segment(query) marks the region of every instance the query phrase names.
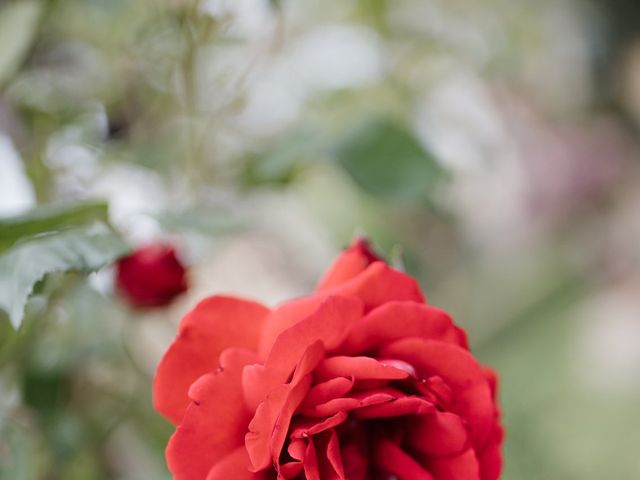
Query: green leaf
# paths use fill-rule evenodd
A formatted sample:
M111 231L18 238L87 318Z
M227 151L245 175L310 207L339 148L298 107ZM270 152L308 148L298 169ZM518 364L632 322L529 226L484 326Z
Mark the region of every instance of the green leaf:
M446 177L446 172L437 162L431 153L424 148L412 133L405 128L386 119L375 119L365 123L348 133L338 144L334 151L336 158L353 179L362 189L375 196L390 199L408 200L429 199L434 186Z
M21 324L26 303L36 284L48 274L56 272L92 272L114 261L126 253L129 248L119 236L108 230L95 231L95 229L83 228L56 233L50 233L35 237L18 244L0 256L0 308L7 313L12 324L17 329Z
M84 225L93 221L99 221L106 222L108 217L108 208L105 202L94 202L77 205L49 205L36 208L20 216L5 218L0 218L0 252L4 251L22 238L53 231Z
M197 207L179 211L167 211L159 213L155 217L165 230L180 232L192 232L204 235L213 236L238 230L244 226L239 219L224 212L217 211L204 207Z
M302 126L293 130L285 137L261 151L251 153L244 158L243 169L241 173L241 180L245 186L250 187L268 186L273 187L286 187L295 181L299 176L311 163L324 155L326 148L325 141L322 135L306 126Z
M296 141L289 141L281 144L271 150L257 154L253 154L246 158L243 172L242 173L242 181L245 185L250 187L257 186L278 186L282 187L291 184L302 170L305 162L309 155L309 147Z
M42 10L42 4L35 0L17 0L3 4L0 9L0 85L6 81L15 71L19 66L27 52L35 37L37 26Z

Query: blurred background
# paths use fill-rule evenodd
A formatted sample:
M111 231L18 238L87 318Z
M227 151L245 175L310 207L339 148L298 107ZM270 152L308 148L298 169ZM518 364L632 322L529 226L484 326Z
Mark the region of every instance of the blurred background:
M326 266L354 235L367 235L387 258L419 279L431 303L448 310L469 333L474 353L501 373L501 398L507 433L504 480L640 479L640 22L640 3L632 0L360 0L294 2L285 0L3 0L0 4L0 246L0 308L11 312L0 319L0 479L101 479L144 480L169 478L162 451L173 428L152 410L150 390L155 365L175 334L178 318L206 294L231 293L253 297L269 305L309 291ZM188 271L189 290L165 308L133 308L118 295L110 262L128 248L159 242L173 245ZM85 251L69 240L90 243L108 231L111 256L80 264L59 251ZM13 286L36 286L23 318ZM98 270L88 276L61 272Z

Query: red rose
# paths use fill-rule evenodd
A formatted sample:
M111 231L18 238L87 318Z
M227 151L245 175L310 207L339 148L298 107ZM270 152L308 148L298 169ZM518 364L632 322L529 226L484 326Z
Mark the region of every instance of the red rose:
M204 300L182 319L177 337L158 366L154 389L154 407L178 426L166 450L168 465L177 480L263 480L288 479L327 480L331 479L468 480L495 480L500 476L502 432L496 400L496 376L479 364L468 350L465 332L453 324L446 312L426 304L415 280L380 261L363 241L357 241L342 254L322 280L314 294L285 303L272 310L247 300L218 296Z
M121 259L117 265L116 282L118 289L131 305L141 308L166 305L187 289L186 273L185 269L177 257L174 249L170 246L157 244L143 247L136 250L128 256Z

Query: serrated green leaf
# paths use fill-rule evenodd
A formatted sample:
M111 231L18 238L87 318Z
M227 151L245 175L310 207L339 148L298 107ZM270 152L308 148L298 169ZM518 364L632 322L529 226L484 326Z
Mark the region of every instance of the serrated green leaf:
M338 144L334 151L336 158L353 179L362 189L375 196L392 199L414 200L419 199L428 199L434 186L446 176L443 168L438 164L433 155L424 148L413 134L404 127L385 119L377 119L365 123L348 133Z
M93 202L75 205L49 205L36 208L20 216L5 218L0 218L0 252L6 250L22 238L67 228L81 226L94 221L106 222L108 217L108 208L105 202Z
M0 49L0 85L6 81L14 72L24 57L35 36L38 21L42 11L42 3L35 0L17 0L11 2L7 2L0 6Z
M7 313L12 324L16 329L20 326L27 301L33 290L34 286L48 274L56 272L92 272L114 261L128 251L129 247L119 236L108 230L97 231L87 228L82 228L56 233L50 233L35 237L18 244L0 256L0 309Z

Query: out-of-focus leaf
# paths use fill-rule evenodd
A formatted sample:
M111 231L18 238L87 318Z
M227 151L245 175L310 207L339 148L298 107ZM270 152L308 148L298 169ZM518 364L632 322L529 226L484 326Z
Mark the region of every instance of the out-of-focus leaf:
M358 185L364 190L375 196L391 199L413 200L429 198L433 187L445 177L445 171L436 161L431 153L424 148L412 133L402 126L385 119L377 119L365 123L348 133L337 145L334 152L340 163Z
M44 372L33 369L27 369L23 375L22 380L23 383L22 390L23 401L44 415L52 415L65 404L69 400L71 391L70 378L63 372Z
M35 36L39 18L42 12L42 3L36 0L16 0L0 4L0 85L5 82L16 69L24 57Z
M108 208L105 202L94 202L77 205L52 205L39 207L19 216L6 218L0 218L0 252L10 247L22 238L44 233L82 225L95 221L101 221L106 222L108 217Z
M242 177L243 183L248 186L261 186L265 185L280 186L285 186L293 182L297 174L301 169L302 161L305 156L305 149L299 145L288 145L263 153L250 156L246 161Z
M8 314L11 322L16 329L20 326L23 316L26 303L36 284L49 273L74 271L83 272L94 271L124 255L130 247L116 234L107 230L96 231L87 227L63 232L47 234L30 239L18 244L0 256L0 308Z
M56 460L60 463L66 463L72 459L74 455L80 452L83 446L89 443L89 427L76 412L66 410L58 409L57 414L48 418L47 432L50 442L53 446L53 453Z
M316 131L311 130L307 127L301 127L296 129L276 144L262 151L251 154L246 158L241 180L247 187L268 185L275 186L286 186L293 182L311 161L318 157L321 152L325 150L323 137Z
M41 433L34 428L26 418L20 418L11 411L0 412L0 480L41 478L44 473L45 459L43 453Z
M363 15L374 24L375 27L382 31L386 30L386 19L387 11L389 8L389 4L388 0L359 0L359 8Z
M78 449L78 451L74 453L66 464L63 469L64 473L64 478L70 480L83 480L89 478L99 480L108 478L101 465L99 456L94 450L87 448L83 449Z
M216 235L237 230L242 227L241 221L225 213L209 209L202 207L179 211L167 211L159 213L155 217L165 229L172 231L183 232L193 232L205 235Z

